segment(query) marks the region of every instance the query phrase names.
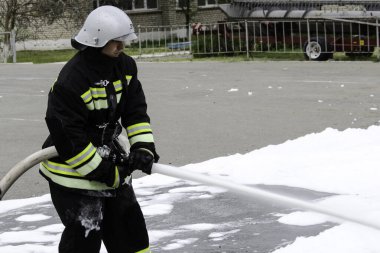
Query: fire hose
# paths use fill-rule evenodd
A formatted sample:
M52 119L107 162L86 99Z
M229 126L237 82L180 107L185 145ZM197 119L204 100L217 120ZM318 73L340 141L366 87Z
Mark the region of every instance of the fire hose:
M328 220L337 223L350 222L378 230L380 230L380 224L366 219L362 217L355 217L320 206L316 203L311 202L275 193L255 187L242 185L217 178L208 176L201 174L188 171L172 166L160 164L153 164L152 173L157 173L168 176L212 186L223 188L240 195L253 199L259 199L265 202L274 202L283 206L310 211L321 214L326 215ZM59 155L54 147L50 147L32 154L12 167L9 171L0 181L0 201L4 195L20 176L28 170L42 161Z

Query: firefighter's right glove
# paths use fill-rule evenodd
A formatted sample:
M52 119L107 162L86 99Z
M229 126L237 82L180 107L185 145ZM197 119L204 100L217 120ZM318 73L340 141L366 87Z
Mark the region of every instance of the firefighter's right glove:
M136 170L140 170L149 175L151 174L151 172L154 160L154 155L150 150L142 148L138 148L138 149L133 150L130 152L128 160L129 160L128 166L132 171Z
M117 165L122 166L128 166L128 157L125 155L120 153L106 145L104 145L102 146L97 148L97 151L100 156L104 159L112 162Z
M119 176L120 182L123 182L127 176L131 175L132 171L129 166L128 161L128 157L125 155L120 153L113 149L112 149L106 145L99 147L97 149L98 154L104 159L113 163L117 168L117 169Z
M119 174L120 181L120 185L122 185L127 177L130 176L133 171L130 170L129 167L125 166L116 166Z

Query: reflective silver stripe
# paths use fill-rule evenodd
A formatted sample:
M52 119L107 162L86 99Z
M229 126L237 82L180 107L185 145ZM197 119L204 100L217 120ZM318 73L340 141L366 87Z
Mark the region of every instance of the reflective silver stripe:
M75 176L79 177L83 177L83 175L79 174L76 170L72 168L72 166L57 163L49 161L50 160L46 160L42 162L42 165L47 169L52 172L65 175Z
M91 160L87 163L79 168L76 169L80 174L85 175L89 174L90 173L98 167L102 160L101 156L96 152L95 153L95 154Z
M93 98L99 98L103 97L101 98L107 97L106 89L104 88L94 88L90 87L90 90Z
M147 134L143 134L139 135L129 138L130 145L132 145L137 142L154 142L153 134L149 134L151 133Z
M44 164L40 164L40 171L54 182L60 185L70 188L80 189L91 190L110 190L115 188L109 187L103 183L96 181L79 178L69 178L53 174L42 165Z
M120 94L116 94L117 99L117 103L119 103L121 98L122 93L118 93Z
M137 134L147 132L152 132L152 130L149 123L140 123L138 124L137 124L127 127L127 133L128 137L131 137Z
M94 88L90 87L90 89L83 94L81 96L87 107L89 111L90 110L99 109L97 110L103 109L107 109L108 107L107 95L106 90L105 88ZM98 100L94 100L95 97Z
M68 164L74 167L79 166L79 165L84 163L85 162L90 158L91 158L96 151L96 148L90 143L85 149L74 157L65 161Z
M116 93L117 92L122 90L122 84L120 80L118 80L114 82L113 83Z
M92 98L90 90L87 91L83 94L81 96L85 103L88 103Z

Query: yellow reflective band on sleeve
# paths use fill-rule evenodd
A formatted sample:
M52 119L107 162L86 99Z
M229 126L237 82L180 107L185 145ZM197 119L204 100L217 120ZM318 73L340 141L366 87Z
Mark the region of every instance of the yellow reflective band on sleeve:
M68 165L56 163L48 160L46 160L41 163L45 168L51 172L64 175L70 176L83 177L83 176L70 166Z
M151 253L150 247L147 248L136 252L134 253Z
M131 75L127 75L125 76L127 81L129 81L133 78L132 77Z
M92 143L90 143L84 150L74 157L66 161L65 162L73 167L74 167L78 166L82 164L92 157L95 152L96 152L96 148L94 147Z
M149 142L153 143L154 141L153 134L149 134L151 133L147 134L143 134L132 137L129 139L130 145L132 145L138 142Z
M109 187L105 184L100 182L91 180L92 181L82 178L70 178L58 175L56 175L52 173L41 164L40 165L40 170L45 176L49 178L54 182L60 185L70 188L80 189L87 190L110 190L115 188Z
M85 175L89 174L90 173L98 167L102 160L101 156L100 156L96 151L94 155L91 159L91 160L79 168L76 169L80 174Z
M83 95L82 93L81 97L85 103L86 103L90 102L92 98L90 90L86 91Z
M114 87L116 92L118 92L122 90L122 85L121 80L116 80L118 81L113 82Z
M149 123L145 122L146 123L141 123L137 124L127 127L127 135L129 138L135 135L142 133L152 132L152 131L151 127Z
M115 166L115 180L113 186L115 188L119 187L120 183L119 172L117 166Z

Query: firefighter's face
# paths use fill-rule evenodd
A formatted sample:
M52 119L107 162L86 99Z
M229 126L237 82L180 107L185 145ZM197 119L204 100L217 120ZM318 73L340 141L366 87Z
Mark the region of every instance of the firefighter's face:
M102 53L110 57L118 57L123 50L125 46L124 42L120 41L110 40L102 50Z

